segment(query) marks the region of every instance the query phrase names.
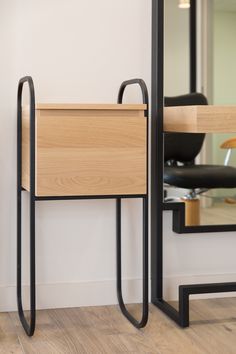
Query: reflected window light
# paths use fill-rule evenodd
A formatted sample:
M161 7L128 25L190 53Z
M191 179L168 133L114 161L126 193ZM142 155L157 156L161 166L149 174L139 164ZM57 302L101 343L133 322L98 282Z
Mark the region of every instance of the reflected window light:
M184 9L189 9L190 7L190 0L179 0L179 6L178 4L179 8Z

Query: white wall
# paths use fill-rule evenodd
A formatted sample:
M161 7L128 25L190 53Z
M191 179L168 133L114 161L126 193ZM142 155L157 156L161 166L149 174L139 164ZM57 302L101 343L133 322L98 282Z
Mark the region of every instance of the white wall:
M34 76L37 101L72 102L115 102L119 85L123 80L134 77L143 77L150 89L151 19L151 1L137 0L88 0L84 1L72 0L40 0L2 0L0 13L1 71L0 91L1 95L0 112L1 118L0 161L1 166L0 233L0 310L16 309L15 293L16 271L16 92L18 78L27 74ZM115 284L115 204L113 200L44 202L37 203L37 217L36 228L38 303L39 308L107 304L116 303ZM166 226L165 237L169 250L166 256L166 277L172 281L167 283L168 297L175 297L176 282L190 282L195 274L201 280L210 274L217 273L229 274L235 272L236 266L232 253L234 238L230 235L204 236L176 236L171 231L171 214L166 212L165 217ZM140 297L141 257L141 202L127 201L124 205L124 273L127 301L137 301ZM28 263L27 245L25 245L24 284L28 283L27 269ZM135 90L130 90L127 95L129 101L136 101L140 98ZM229 257L221 258L220 253L226 246ZM24 235L28 237L27 226L27 218L25 214L24 221ZM213 248L216 253L216 266L212 263L213 255ZM24 209L29 205L25 195ZM169 60L172 66L173 60Z
M83 1L67 0L3 0L0 5L1 47L1 135L0 144L2 173L1 174L0 225L0 309L15 309L16 253L16 93L18 79L25 75L32 75L35 83L37 101L109 103L116 102L119 85L124 80L136 77L142 77L150 87L150 63L151 1L135 0L89 0ZM115 200L96 200L94 201L38 202L36 212L37 279L39 291L38 307L55 306L105 304L116 302L115 275ZM133 295L133 288L138 285L141 274L141 201L126 201L124 205L124 278L133 280L128 282L130 290L128 299L132 301L138 300ZM135 102L140 100L139 90L131 89L127 93L127 100ZM27 218L24 217L25 232L27 236ZM27 271L24 271L24 282L28 282ZM26 251L24 266L29 266ZM24 209L28 206L26 197L24 203Z

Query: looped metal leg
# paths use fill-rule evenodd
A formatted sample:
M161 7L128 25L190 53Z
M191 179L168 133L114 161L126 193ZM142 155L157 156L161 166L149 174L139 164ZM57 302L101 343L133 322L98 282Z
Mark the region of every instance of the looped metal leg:
M122 312L125 317L137 328L143 328L147 324L148 318L148 199L145 195L143 198L143 292L142 313L142 317L140 321L136 320L128 311L124 303L122 292L122 267L121 262L122 264L121 255L121 200L119 197L116 201L116 211L117 233L117 293L119 305Z
M17 301L19 317L23 327L28 336L33 336L35 330L36 316L35 293L35 202L34 198L30 198L30 316L29 325L25 316L22 303L22 242L21 219L22 215L21 208L21 190L18 190L18 197L17 204L18 202L17 219Z
M35 101L34 86L32 78L28 76L21 78L18 85L17 106L17 301L19 317L23 327L28 336L33 336L35 329L36 316L35 285ZM26 82L28 83L30 96L30 191L29 195L30 199L30 319L28 324L25 316L22 303L22 179L22 105L22 93L23 87Z

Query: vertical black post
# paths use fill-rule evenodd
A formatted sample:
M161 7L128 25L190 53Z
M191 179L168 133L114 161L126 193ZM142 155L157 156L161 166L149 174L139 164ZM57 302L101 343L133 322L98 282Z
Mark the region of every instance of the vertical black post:
M190 84L190 92L193 93L197 91L197 9L196 0L190 0L190 33Z
M35 286L36 288L35 281L35 98L34 89L30 88L30 93L31 97L30 98L30 306L31 312L30 327L30 331L29 335L33 335L35 327L36 317L36 291Z
M185 328L189 326L189 296L188 289L185 287L187 286L179 286L179 325L183 328Z
M164 0L153 0L152 3L152 91L151 114L151 293L152 301L159 299L161 300L163 296L163 234L162 236L163 228L163 177L163 105L164 77L163 73L164 69Z

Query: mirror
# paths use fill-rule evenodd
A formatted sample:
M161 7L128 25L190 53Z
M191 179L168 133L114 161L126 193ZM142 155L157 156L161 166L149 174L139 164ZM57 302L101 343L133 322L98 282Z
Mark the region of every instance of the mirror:
M177 133L169 132L164 134L164 154L165 158L164 173L164 200L166 209L174 210L176 227L180 229L179 225L183 216L183 204L185 207L185 212L183 230L186 226L191 233L197 227L203 231L228 231L236 230L236 181L236 150L228 150L225 142L233 141L236 148L236 132L231 134L217 133L206 134L186 133ZM236 106L236 46L235 42L236 34L236 0L207 0L207 11L205 20L208 25L208 34L200 37L206 42L200 44L201 51L207 50L202 56L196 53L198 73L195 66L195 78L198 78L198 85L204 93L209 105L220 106ZM193 11L196 19L197 13L196 8L190 8L196 5L197 1L165 0L165 34L164 38L165 48L165 69L164 84L165 106L207 105L204 96L198 95L190 97L173 98L173 96L185 95L192 91L193 69L194 65L193 61L194 45L196 50L197 38L194 44L191 34L193 30ZM201 29L197 29L198 37ZM209 226L215 226L212 230ZM185 6L181 7L182 2Z
M190 38L190 28L189 24L190 18L190 12L189 8L183 9L179 8L179 0L164 0L165 10L164 33L164 56L165 60L164 71L164 96L175 96L188 93L190 89L189 85L190 79Z

